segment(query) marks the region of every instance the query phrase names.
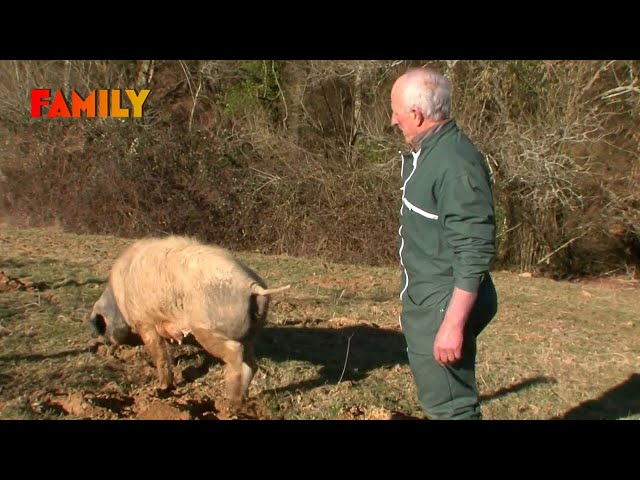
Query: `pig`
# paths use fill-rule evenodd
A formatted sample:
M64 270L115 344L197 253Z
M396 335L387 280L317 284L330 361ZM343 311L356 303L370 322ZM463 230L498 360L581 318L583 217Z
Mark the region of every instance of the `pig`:
M233 405L239 406L246 398L250 383L258 368L254 353L254 342L257 334L267 321L270 295L288 289L290 285L268 289L264 282L254 271L234 257L229 250L184 236L170 235L162 238L146 238L135 241L113 263L105 289L94 305L88 321L95 334L114 346L130 342L134 336L142 340L156 367L160 390L168 391L174 387L172 370L173 362L168 342L182 343L189 334L209 353L225 363L225 378L227 395Z

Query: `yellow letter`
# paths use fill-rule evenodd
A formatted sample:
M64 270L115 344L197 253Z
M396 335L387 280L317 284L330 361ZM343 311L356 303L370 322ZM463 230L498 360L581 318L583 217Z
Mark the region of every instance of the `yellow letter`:
M142 109L143 105L147 98L151 90L145 89L141 90L137 96L135 90L126 89L126 92L133 106L133 117L142 117Z

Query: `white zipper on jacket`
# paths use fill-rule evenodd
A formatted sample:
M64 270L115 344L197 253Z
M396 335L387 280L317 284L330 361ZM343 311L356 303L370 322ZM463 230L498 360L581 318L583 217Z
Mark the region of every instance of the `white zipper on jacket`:
M401 188L402 192L402 201L401 205L400 214L402 217L405 200L405 189L408 182L412 176L415 172L417 165L417 159L420 153L419 149L416 153L412 152L413 158L413 167L412 171L407 178L403 184ZM402 266L404 272L405 278L405 286L400 294L400 299L401 299L408 287L409 281L408 274L402 258L402 253L404 245L404 240L402 236L402 225L401 225L398 232L401 240L401 244L399 250L399 254L400 262ZM404 158L401 154L402 165L401 170L401 176L404 168Z

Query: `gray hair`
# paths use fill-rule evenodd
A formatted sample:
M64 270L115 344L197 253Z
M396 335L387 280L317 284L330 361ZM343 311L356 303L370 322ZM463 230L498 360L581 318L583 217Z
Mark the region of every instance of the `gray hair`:
M409 109L416 108L427 118L434 121L441 121L449 118L451 110L451 87L449 81L441 74L434 70L423 68L416 68L408 70L405 74L405 78L406 82L403 94L404 105Z

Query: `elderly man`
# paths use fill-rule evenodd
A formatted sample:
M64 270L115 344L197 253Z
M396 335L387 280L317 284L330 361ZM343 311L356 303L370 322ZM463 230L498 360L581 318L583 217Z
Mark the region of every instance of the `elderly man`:
M451 89L447 80L438 72L428 69L412 69L398 78L391 91L392 125L400 128L411 151L402 155L402 204L400 214L400 243L399 252L402 269L401 289L402 311L400 323L407 342L408 358L422 407L428 419L481 419L481 413L476 378L476 337L497 313L497 295L489 270L495 255L495 220L489 168L484 157L451 117Z

